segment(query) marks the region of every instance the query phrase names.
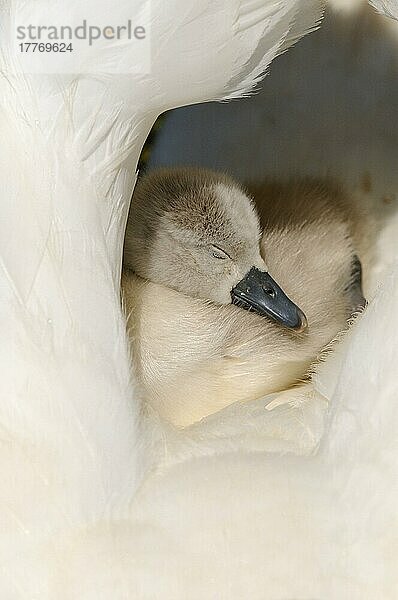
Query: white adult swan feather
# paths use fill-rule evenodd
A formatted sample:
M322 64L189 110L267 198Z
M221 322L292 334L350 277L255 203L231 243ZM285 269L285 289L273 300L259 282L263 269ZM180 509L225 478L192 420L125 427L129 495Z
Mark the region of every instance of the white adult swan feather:
M112 576L110 567L105 572L114 582L109 588L101 583L102 572L94 560L87 574L93 585L91 597L83 581L77 593L70 591L78 569L65 576L65 564L72 544L90 523L103 522L112 539L107 541L105 554L113 555L115 539L121 539L114 521L125 515L145 463L139 450L144 438L138 424L139 403L132 384L124 320L119 303L119 282L124 228L140 150L154 119L164 110L182 104L235 97L249 93L272 59L289 44L314 26L321 14L317 2L260 0L152 1L151 24L152 49L151 68L145 73L122 74L108 73L109 54L96 56L94 63L76 66L80 74L23 74L19 55L14 53L13 27L20 12L28 6L37 22L44 23L56 4L51 0L41 0L29 6L21 0L5 0L1 5L0 171L2 184L0 231L1 399L1 488L0 597L9 600L28 598L125 598L136 592L126 569L119 578ZM103 0L84 5L76 0L67 4L71 15L85 16L82 10L129 14L143 5L139 0L114 3ZM107 47L119 61L132 60L128 43Z

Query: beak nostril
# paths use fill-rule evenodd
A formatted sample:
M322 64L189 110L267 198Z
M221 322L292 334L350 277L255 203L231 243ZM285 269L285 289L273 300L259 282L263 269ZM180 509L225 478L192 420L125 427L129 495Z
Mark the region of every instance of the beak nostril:
M275 297L276 293L274 289L270 287L264 286L263 285L263 289L264 293L268 295L273 298Z

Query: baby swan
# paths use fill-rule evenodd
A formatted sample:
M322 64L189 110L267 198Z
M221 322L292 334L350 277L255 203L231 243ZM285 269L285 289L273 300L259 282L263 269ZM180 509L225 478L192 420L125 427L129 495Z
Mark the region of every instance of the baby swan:
M142 180L137 187L126 235L125 254L125 264L138 275L156 283L163 284L187 295L221 304L233 303L271 318L287 327L301 331L307 326L305 315L286 295L269 273L263 258L260 254L260 226L255 207L239 186L225 175L209 171L185 169L177 171L160 171Z
M256 206L238 184L224 174L195 169L173 169L153 172L139 181L133 197L126 234L122 284L136 374L144 389L148 405L169 422L179 427L186 426L234 402L252 400L289 387L306 377L311 364L337 333L345 329L352 312L363 305L360 281L360 266L356 254L354 223L343 193L330 182L313 180L293 181L289 183L266 183L254 189Z

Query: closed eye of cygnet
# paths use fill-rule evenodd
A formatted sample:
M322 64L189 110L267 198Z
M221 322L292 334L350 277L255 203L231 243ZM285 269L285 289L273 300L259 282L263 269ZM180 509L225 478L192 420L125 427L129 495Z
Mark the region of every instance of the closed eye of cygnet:
M215 245L212 245L211 248L213 257L224 260L231 257L224 251L224 250Z

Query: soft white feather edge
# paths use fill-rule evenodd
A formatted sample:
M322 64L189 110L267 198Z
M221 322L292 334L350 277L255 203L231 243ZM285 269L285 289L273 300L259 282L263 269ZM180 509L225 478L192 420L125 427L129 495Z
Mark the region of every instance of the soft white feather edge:
M379 12L394 19L398 19L398 4L397 0L369 0L370 4Z
M313 31L318 27L323 14L325 2L321 0L296 0L292 2L283 2L277 1L266 3L253 0L248 0L241 3L235 25L245 54L250 47L249 60L243 65L246 73L242 78L242 72L238 71L228 84L226 93L221 100L235 99L249 95L264 76L267 68L275 57L283 52L307 34ZM261 32L257 46L253 47L252 42L252 30L255 26Z

